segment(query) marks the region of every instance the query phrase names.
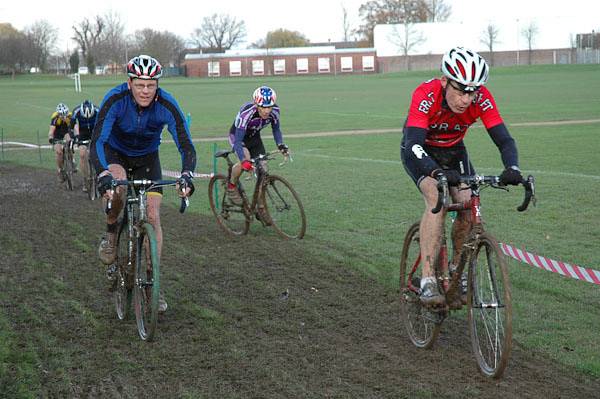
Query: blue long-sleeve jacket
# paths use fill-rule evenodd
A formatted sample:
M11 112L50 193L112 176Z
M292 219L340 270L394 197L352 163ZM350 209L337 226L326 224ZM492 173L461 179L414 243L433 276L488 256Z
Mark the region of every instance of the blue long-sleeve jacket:
M106 144L125 155L135 157L146 155L157 151L161 141L162 130L166 125L182 157L182 171L194 171L196 163L196 154L187 123L178 104L171 94L158 87L156 97L149 107L142 108L137 105L128 87L127 83L123 83L108 92L101 103L97 121L94 129L91 146L91 158L98 173L108 168L104 149Z

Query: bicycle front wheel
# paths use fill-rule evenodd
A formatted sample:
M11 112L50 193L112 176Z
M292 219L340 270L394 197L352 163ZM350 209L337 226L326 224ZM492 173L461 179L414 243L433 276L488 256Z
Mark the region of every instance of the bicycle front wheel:
M65 177L65 184L67 189L71 191L73 190L73 161L72 154L67 148L63 148L63 166Z
M400 267L399 283L400 293L400 315L410 339L414 345L420 348L431 348L438 336L440 331L442 318L439 314L422 305L419 297L423 263L421 257L419 223L415 223L409 229L405 237L401 256Z
M471 257L469 272L468 297L468 316L472 346L476 360L481 371L486 376L496 378L501 377L508 363L512 344L512 315L511 294L506 261L495 239L486 232L479 236L476 247Z
M136 249L136 255L134 294L134 304L137 326L140 338L146 341L152 341L156 328L158 317L158 306L160 287L159 263L156 239L155 233L153 228L149 223L145 223L138 227L138 235Z
M227 184L227 177L218 173L210 179L208 188L209 202L212 211L220 228L229 234L236 236L247 234L250 225L250 221L245 212L243 205L236 205L231 202L227 196L226 192Z
M128 317L131 306L133 286L133 262L135 262L133 244L129 238L128 224L125 219L121 225L117 241L117 275L113 292L113 296L117 315L120 320L124 320Z
M88 159L88 175L85 180L86 182L88 198L92 201L99 198L99 194L98 189L96 178L96 172L91 160Z
M306 218L303 206L298 195L289 182L279 176L271 175L266 178L263 186L260 201L264 207L264 213L267 219L267 222L271 224L278 234L285 239L303 238L306 230Z

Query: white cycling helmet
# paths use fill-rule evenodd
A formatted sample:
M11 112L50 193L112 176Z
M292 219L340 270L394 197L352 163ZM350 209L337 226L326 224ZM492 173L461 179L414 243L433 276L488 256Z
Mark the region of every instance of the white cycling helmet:
M92 104L89 100L85 100L80 106L81 114L84 118L88 119L92 117L95 113L96 112L96 108L93 103Z
M252 96L254 104L263 107L271 107L275 105L276 99L276 92L271 88L267 86L261 86L254 91Z
M56 111L60 117L65 117L68 115L69 111L69 109L67 105L63 103L59 103L56 108Z
M129 77L150 80L158 80L162 75L162 67L160 63L154 58L150 56L146 55L140 55L133 58L128 62L127 69L127 73Z
M441 67L441 71L446 77L460 84L461 90L466 91L474 91L487 82L489 72L489 68L484 58L480 56L477 52L460 47L454 47L443 56Z

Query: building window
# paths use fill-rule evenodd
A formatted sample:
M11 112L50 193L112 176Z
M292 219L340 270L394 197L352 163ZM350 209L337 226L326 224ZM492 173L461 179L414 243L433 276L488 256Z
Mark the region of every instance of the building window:
M208 76L211 77L216 77L220 76L220 65L219 61L209 61L208 64Z
M300 74L304 74L308 73L308 59L306 58L297 58L296 61L297 73Z
M344 72L352 72L353 70L353 61L352 57L342 57L340 58L341 66L341 71Z
M374 56L364 56L363 55L362 60L363 71L374 71L375 69L375 65Z
M275 74L285 74L286 70L285 61L285 59L276 59L273 61L274 73Z
M230 61L229 64L229 70L230 76L241 76L241 61Z
M252 71L253 75L264 75L264 61L262 60L252 60Z
M329 73L330 71L330 58L328 57L326 58L318 58L318 72L321 73Z

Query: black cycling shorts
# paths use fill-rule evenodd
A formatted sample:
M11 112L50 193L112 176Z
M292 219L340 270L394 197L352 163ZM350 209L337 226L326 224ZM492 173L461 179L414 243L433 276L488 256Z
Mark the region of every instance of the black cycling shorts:
M243 141L244 147L246 147L250 153L251 158L255 159L258 155L267 154L262 140L259 132L254 133L254 134L246 136Z
M427 154L436 161L441 168L447 170L456 170L463 176L469 176L475 174L475 170L469 159L468 151L462 142L452 147L436 147L424 145L424 149ZM427 177L420 167L416 159L407 153L411 150L404 147L404 141L401 146L401 159L407 173L418 187L423 178Z
M112 148L109 144L105 144L105 156L108 164L117 164L122 166L126 171L128 179L139 179L162 180L162 171L158 151L143 156L135 157L125 155ZM154 188L148 191L163 193L162 187Z

